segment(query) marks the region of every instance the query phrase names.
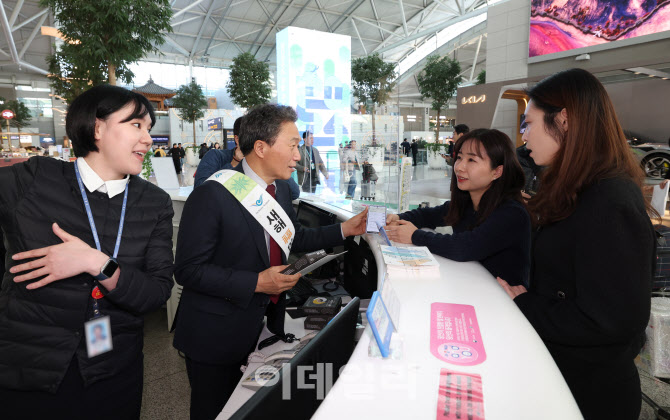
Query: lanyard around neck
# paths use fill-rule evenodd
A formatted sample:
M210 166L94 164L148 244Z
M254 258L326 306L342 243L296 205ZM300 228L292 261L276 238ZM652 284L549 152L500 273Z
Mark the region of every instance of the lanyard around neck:
M92 214L88 198L82 181L77 162L74 163L76 176L84 203L89 222L97 249L101 252L101 247L94 220ZM126 183L118 232L114 251L113 258L117 258L121 240L125 216L128 192L128 183Z

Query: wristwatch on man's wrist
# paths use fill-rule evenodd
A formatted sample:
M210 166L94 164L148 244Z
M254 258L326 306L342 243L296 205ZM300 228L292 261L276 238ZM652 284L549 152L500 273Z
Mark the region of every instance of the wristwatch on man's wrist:
M108 279L114 275L119 266L118 261L114 258L109 258L102 266L99 274L93 277L97 280L104 280Z

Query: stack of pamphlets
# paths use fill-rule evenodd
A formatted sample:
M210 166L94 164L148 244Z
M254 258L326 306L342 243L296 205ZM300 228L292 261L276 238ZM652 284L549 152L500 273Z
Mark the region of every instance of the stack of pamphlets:
M439 264L435 259L427 247L402 247L381 245L380 247L389 276L395 273L439 273Z

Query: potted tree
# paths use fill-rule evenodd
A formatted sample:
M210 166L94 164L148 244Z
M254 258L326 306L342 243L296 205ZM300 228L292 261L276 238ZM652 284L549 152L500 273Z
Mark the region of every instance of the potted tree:
M370 104L370 108L372 131L372 140L371 145L376 146L377 142L375 127L375 114L376 106L385 104L394 88L396 76L395 71L396 63L385 63L377 53L369 56L353 59L351 68L352 86L352 92L362 104Z
M192 124L193 128L193 145L186 146L186 163L184 170L184 176L188 185L193 185L193 177L191 176L195 171L195 169L199 163L195 126L195 122L204 117L204 110L207 106L207 101L201 88L193 79L189 84L180 86L173 100L173 106L178 109L178 114L181 119Z
M90 87L105 83L115 85L118 77L129 85L135 74L126 66L141 59L149 52L159 52L159 48L165 41L166 34L172 31L171 20L173 12L169 0L116 0L92 1L56 0L40 0L40 6L52 9L55 19L59 24L59 30L66 42L54 49L55 53L47 57L51 85L56 94L64 98L67 103Z
M32 114L31 116L30 110L24 103L18 100L9 100L3 105L3 109L8 109L14 112L14 118L10 119L9 122L10 126L14 127L17 131L21 131L22 128L27 126L32 119Z
M426 143L425 147L427 152L427 162L430 169L446 169L447 165L446 160L440 155L446 153L447 149L447 144L436 143Z
M433 55L428 57L426 64L424 68L417 78L419 90L422 96L422 100L428 98L432 99L432 104L431 108L437 112L435 141L439 140L440 120L440 114L442 109L447 106L449 101L456 93L459 84L462 80L460 63L446 56L441 58L439 55Z
M193 143L197 145L195 126L196 121L204 117L204 110L207 106L207 101L201 87L193 79L189 84L180 86L172 100L173 106L178 109L177 113L181 119L192 124L193 128Z
M231 97L232 101L239 106L247 109L267 103L271 99L270 76L269 67L267 63L258 61L251 53L248 52L237 55L233 60L233 64L230 73L230 78L226 86L226 88Z

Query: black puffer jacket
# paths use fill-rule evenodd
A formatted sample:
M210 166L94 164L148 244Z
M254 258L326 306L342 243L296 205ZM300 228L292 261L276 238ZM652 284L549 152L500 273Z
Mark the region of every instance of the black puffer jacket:
M140 356L143 344L143 314L159 308L169 297L173 283L172 220L173 213L171 200L163 190L135 176L130 176L127 209L118 258L121 272L117 287L110 293L103 289L104 298L99 300L102 315L110 315L114 350L90 359L86 355L83 325L92 315L92 291L95 281L89 274L83 274L61 280L35 290L26 290L26 283L13 283L14 274L5 271L0 294L0 388L56 392L72 359L76 355L86 385L107 378L124 369ZM24 163L0 169L0 225L7 250L6 269L23 262L10 259L14 253L62 243L52 230L52 223L57 222L62 229L95 247L93 238L74 171L74 164L43 157L34 157ZM108 199L107 194L87 192L103 252L112 256L118 230L123 194Z

